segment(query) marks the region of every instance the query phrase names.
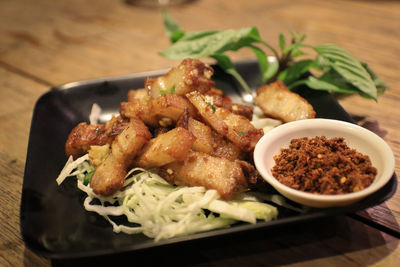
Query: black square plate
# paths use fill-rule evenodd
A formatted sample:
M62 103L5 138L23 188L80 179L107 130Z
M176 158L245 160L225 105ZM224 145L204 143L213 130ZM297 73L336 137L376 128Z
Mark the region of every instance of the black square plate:
M40 97L35 105L31 126L23 185L20 214L21 218L21 231L26 245L35 252L50 258L58 259L105 255L132 251L213 237L258 229L264 229L329 216L357 211L379 204L390 198L396 192L397 182L395 174L387 185L372 195L353 205L341 208L313 209L301 214L279 208L280 216L275 221L252 224L239 223L229 228L217 230L155 242L142 234L130 235L113 233L111 225L100 216L92 212L87 212L83 207L84 194L77 189L75 179L68 179L59 187L55 180L67 160L64 150L65 141L72 128L81 121L87 121L93 103L99 104L105 114L118 113L120 102L126 100L128 90L143 88L146 77L154 77L167 72L163 70L154 72L107 78L71 83L51 90ZM352 119L330 94L322 91L309 90L305 88L298 92L309 101L315 109L318 117L352 121ZM240 101L240 92L237 85L231 79L216 67L214 78L217 88L221 89L236 102ZM244 61L237 63L238 70L254 89L260 79L256 61Z

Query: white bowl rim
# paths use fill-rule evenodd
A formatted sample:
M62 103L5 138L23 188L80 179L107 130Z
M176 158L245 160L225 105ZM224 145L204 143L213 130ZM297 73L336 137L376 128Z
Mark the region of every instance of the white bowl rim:
M254 153L254 162L257 169L263 178L279 191L283 191L302 199L314 201L318 201L323 203L330 202L339 202L351 199L360 199L375 192L381 188L390 180L393 175L395 162L393 152L387 143L380 137L371 131L364 128L356 124L339 120L318 118L311 119L307 119L290 122L280 125L268 132L260 139L255 148ZM370 138L373 138L384 151L387 156L388 161L386 162L388 167L383 170L382 177L379 182L362 190L356 192L334 195L327 195L315 194L294 189L281 183L266 171L261 158L261 154L268 144L272 142L275 137L285 132L295 130L300 127L312 128L318 126L316 125L332 127L345 126L358 131L364 135L369 135Z

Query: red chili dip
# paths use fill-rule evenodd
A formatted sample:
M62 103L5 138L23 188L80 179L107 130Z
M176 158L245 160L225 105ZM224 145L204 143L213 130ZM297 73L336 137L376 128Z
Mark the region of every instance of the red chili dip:
M281 155L274 155L275 165L271 170L274 177L281 183L298 190L318 194L324 194L329 195L355 192L363 189L369 186L375 178L377 172L376 168L372 166L369 157L358 152L354 149L348 147L343 137L337 137L329 139L324 136L317 136L310 139L306 137L291 140L289 147L281 149Z

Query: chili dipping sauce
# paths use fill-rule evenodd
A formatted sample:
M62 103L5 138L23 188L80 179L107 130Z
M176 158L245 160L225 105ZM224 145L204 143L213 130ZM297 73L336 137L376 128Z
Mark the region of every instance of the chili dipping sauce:
M271 171L273 175L279 182L288 186L294 189L317 194L324 194L328 195L349 193L361 190L369 186L375 178L377 172L376 168L372 166L369 157L358 152L354 149L348 147L343 137L337 137L329 139L324 136L317 136L313 138L305 137L291 140L289 147L281 149L281 154L274 156L275 164Z

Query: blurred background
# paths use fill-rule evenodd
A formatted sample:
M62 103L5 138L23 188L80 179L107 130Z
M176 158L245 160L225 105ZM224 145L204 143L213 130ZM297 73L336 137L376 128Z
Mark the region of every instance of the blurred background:
M150 4L151 0L96 0L61 0L57 1L41 0L32 1L24 0L1 0L0 5L0 29L2 36L0 43L0 63L4 68L17 71L38 79L50 85L58 85L66 82L91 78L124 74L164 68L175 63L158 55L157 52L167 48L171 43L164 33L161 8ZM183 29L193 31L235 28L247 26L257 26L262 38L278 48L278 33L289 34L289 31L307 34L307 43L314 45L331 42L341 45L362 61L366 61L373 67L377 66L383 79L389 83L398 73L390 66L399 61L399 26L399 13L396 1L358 1L324 1L300 0L296 1L248 0L225 1L221 0L191 0L176 4L166 5L167 10ZM254 58L254 54L245 49L232 55L232 59ZM386 39L377 38L377 33L388 35Z

